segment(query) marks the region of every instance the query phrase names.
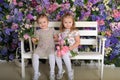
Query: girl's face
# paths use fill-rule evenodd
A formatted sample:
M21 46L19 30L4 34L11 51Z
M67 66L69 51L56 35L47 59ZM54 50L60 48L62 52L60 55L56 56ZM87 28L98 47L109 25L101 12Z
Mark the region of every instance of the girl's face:
M48 19L45 17L41 17L43 18L39 18L38 21L38 25L39 25L41 29L45 29L48 28Z
M67 17L63 19L63 24L66 29L71 29L72 25L73 27L73 22L72 18L68 17Z

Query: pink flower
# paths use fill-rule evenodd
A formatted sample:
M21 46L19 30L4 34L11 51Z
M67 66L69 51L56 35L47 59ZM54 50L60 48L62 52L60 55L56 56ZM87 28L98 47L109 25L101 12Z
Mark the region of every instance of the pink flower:
M37 12L41 12L42 10L42 8L39 4L37 7L36 5L36 10Z
M110 37L112 34L111 35L111 30L107 30L106 32L105 30L106 35Z
M48 13L52 13L53 12L59 7L57 3L53 3L52 5L51 3L47 10Z
M56 20L60 20L61 18L60 14L59 16L58 14L56 17Z
M68 10L70 7L70 3L68 2L61 4L62 10Z
M118 22L115 22L110 24L110 29L111 27L112 31L120 30L120 22L116 23Z
M12 23L12 27L10 27L14 30L17 30L18 26L18 24L14 23Z
M17 4L16 0L12 0L13 4L16 5L17 5Z
M19 2L18 5L20 7L24 6L23 5L23 2Z
M114 9L113 12L112 16L115 18L116 18L120 17L120 12L116 9Z
M87 2L87 9L93 8L92 7L93 3L89 2Z
M29 39L30 37L28 34L24 34L23 37L25 40Z
M105 24L104 20L98 20L97 23L98 21L98 25L104 25Z

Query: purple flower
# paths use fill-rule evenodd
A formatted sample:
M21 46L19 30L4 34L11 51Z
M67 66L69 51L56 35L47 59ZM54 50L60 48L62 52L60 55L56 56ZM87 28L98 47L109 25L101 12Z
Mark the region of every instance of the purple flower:
M106 48L110 46L110 39L107 39L105 43L105 46Z
M18 12L19 12L17 8L14 9L14 14L18 14Z
M10 5L9 3L9 8L12 9L16 8L15 7L15 6L12 2Z
M106 47L110 47L116 44L116 42L117 44L119 40L115 37L113 36L109 37L107 37L106 44L105 45Z
M13 39L12 42L13 44L17 44L18 43L18 39Z
M101 25L101 27L99 24L99 31L105 31L106 30L106 26L105 25Z
M18 42L18 46L20 49L21 45L21 42Z
M9 7L8 3L3 3L4 6L7 10Z
M106 20L107 15L106 12L102 11L100 12L101 16L101 19Z
M19 38L18 37L18 35L15 31L13 34L12 32L12 37L15 39Z
M8 51L7 47L3 47L1 50L1 54L3 55L7 55Z
M9 47L9 51L14 51L17 47L17 45L13 43L11 43Z
M1 13L2 9L0 6L0 11Z
M10 35L11 29L7 28L6 27L5 32L7 35Z
M114 47L112 52L110 56L110 60L114 59L116 56L120 54L120 40Z
M87 20L87 19L90 15L90 11L86 12L81 13L81 17L80 20Z
M120 16L118 17L117 17L113 20L118 21L120 20Z
M104 10L105 8L104 4L99 4L98 7L100 10Z
M4 1L5 0L0 0L0 4L2 4Z
M84 0L75 0L74 5L79 6L83 6L84 4Z
M9 59L12 60L14 59L14 55L12 53L9 55Z
M22 12L20 12L19 11L18 16L17 20L19 21L22 21L23 17L23 16Z
M50 4L49 0L40 0L43 1L45 5L46 5Z
M3 14L0 14L0 20L1 22L3 18Z
M3 39L0 35L0 43Z
M110 60L113 60L114 59L116 55L112 54L110 56Z
M91 15L92 21L96 21L97 20L97 16L95 15Z
M32 14L28 14L27 17L27 19L33 20L33 15Z
M101 1L102 0L88 0L92 3L95 4Z
M113 36L118 37L120 36L120 29L118 30L114 30L113 32Z
M8 42L10 38L11 37L6 36L4 40L5 45L7 42L8 44Z

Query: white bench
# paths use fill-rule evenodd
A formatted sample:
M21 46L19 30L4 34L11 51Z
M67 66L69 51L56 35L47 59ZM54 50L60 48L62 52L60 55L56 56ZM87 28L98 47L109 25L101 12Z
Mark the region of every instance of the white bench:
M93 21L89 21L89 22L87 21L82 22L84 21L82 21L78 21L80 22L76 22L76 27L81 28L83 29L79 29L80 37L81 37L80 40L80 45L91 45L95 46L95 49L97 50L88 52L83 52L83 51L79 53L80 54L76 56L71 58L72 59L88 60L98 60L100 66L101 67L97 69L100 69L100 79L104 78L103 77L104 60L104 54L105 50L104 52L105 41L106 39L104 37L98 36L98 26L97 22ZM22 77L24 80L25 76L25 66L24 59L31 58L32 56L33 51L32 46L31 39L29 39L30 48L30 52L25 52L24 47L24 41L25 40L21 39L21 52L22 68ZM49 25L51 27L58 27L60 26L60 22L50 22ZM89 38L82 38L82 36L91 37ZM45 59L47 58L42 58Z

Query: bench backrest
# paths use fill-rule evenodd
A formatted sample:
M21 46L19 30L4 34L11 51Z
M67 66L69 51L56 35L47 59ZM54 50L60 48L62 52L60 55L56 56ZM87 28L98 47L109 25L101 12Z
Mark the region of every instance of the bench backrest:
M79 30L80 36L81 37L80 41L80 45L97 45L97 43L96 40L97 42L96 38L98 35L98 26L96 21L91 21L93 22L89 21L90 22L82 21L77 21L79 22L75 22L76 24L76 26ZM59 27L60 26L60 22L49 22L49 26L52 27ZM88 38L85 38L86 37Z

